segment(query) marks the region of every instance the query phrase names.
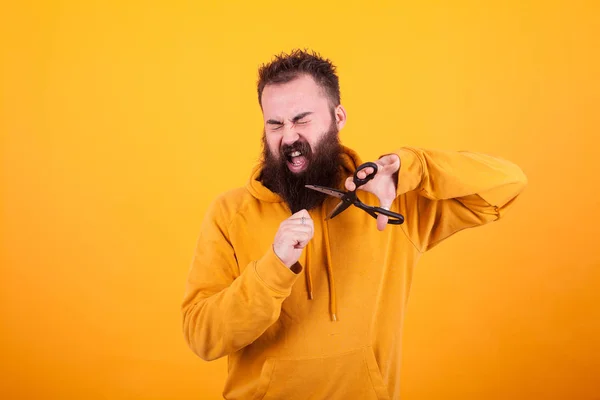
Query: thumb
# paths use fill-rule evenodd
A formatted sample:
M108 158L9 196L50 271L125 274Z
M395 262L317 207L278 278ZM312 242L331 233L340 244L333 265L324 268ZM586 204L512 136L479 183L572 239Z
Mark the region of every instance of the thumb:
M387 154L382 156L378 159L378 163L387 171L391 173L393 173L399 170L400 166L400 159L398 155L393 153L389 154Z

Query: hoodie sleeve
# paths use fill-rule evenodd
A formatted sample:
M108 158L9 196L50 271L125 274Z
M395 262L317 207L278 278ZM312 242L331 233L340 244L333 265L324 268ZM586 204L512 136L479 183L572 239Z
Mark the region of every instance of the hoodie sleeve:
M508 161L483 154L463 151L428 150L408 147L404 147L392 153L399 154L401 165L398 178L397 194L400 208L406 213L403 228L410 239L420 252L425 252L453 234L461 230L486 224L501 219L527 184L527 178L518 166Z
M250 262L241 273L237 263L234 249L228 237L227 229L228 219L221 202L215 202L209 210L202 225L191 267L188 276L182 308L184 337L189 347L201 358L208 361L216 359L232 353L255 341L263 332L279 318L282 302L290 295L292 286L302 269L298 263L291 270L284 266L271 247L261 259Z

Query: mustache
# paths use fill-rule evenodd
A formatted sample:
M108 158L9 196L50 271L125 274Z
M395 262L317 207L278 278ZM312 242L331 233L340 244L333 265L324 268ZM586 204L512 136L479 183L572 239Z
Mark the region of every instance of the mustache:
M259 179L264 185L272 191L279 194L292 212L294 213L302 209L310 210L321 205L326 198L325 194L306 189L304 185L309 183L329 187L336 187L341 180L341 173L339 169L342 151L336 129L333 125L313 147L302 136L294 143L279 146L279 155L275 155L269 148L265 134L263 134L263 158L261 175ZM300 151L309 162L306 170L298 174L292 173L289 169L288 164L291 154L295 151Z
M308 142L299 138L297 141L291 144L286 144L282 145L280 150L282 155L289 158L293 152L298 151L307 158L312 154L312 149Z

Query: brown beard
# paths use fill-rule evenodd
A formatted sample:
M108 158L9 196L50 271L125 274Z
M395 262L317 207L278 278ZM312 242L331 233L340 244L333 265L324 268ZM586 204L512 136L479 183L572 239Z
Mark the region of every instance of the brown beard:
M293 214L303 209L310 210L321 205L328 195L305 188L305 184L311 184L336 188L340 180L340 170L342 149L339 140L337 126L333 122L330 128L312 150L306 139L301 137L291 145L284 145L280 150L278 159L270 150L263 132L263 152L262 171L259 180L272 191L280 195L287 204ZM297 174L290 171L287 164L287 155L296 150L301 151L302 155L306 157L308 165L305 170Z

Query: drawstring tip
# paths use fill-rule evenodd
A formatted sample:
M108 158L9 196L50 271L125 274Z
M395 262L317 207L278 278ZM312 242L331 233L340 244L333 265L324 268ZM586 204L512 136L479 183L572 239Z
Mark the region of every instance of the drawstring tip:
M313 298L313 294L311 290L308 294L309 301L310 300L314 299Z
M337 315L334 313L331 314L332 321L336 322L337 320Z

